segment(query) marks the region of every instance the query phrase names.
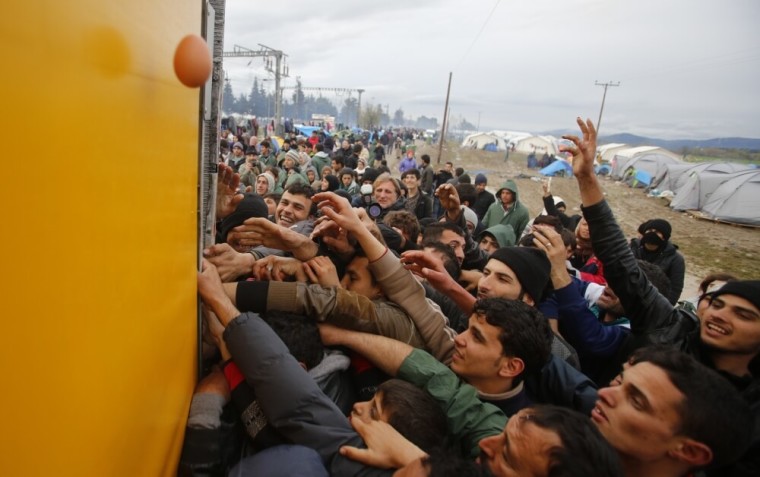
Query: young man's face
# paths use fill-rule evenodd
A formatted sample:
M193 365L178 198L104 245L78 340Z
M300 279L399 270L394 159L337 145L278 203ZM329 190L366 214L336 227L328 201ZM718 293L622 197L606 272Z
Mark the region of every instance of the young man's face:
M346 187L350 186L353 180L353 176L350 174L344 174L341 178L341 180L344 186Z
M256 155L252 154L247 154L246 157L246 162L250 165L252 165L256 163L258 158Z
M685 397L670 380L664 370L649 362L641 362L634 365L625 365L622 373L607 387L599 390L597 403L591 414L592 420L606 440L622 455L631 457L636 460L650 461L667 457L668 452L678 446L681 436L676 435L682 423L678 412Z
M483 270L483 274L478 283L478 298L503 298L513 300L517 300L522 292L522 286L513 270L501 261L492 259L487 262ZM534 305L535 301L526 293L523 297L523 301L530 305Z
M465 256L464 248L466 243L465 239L454 231L448 230L443 230L440 237L439 242L451 248L455 255L460 265L463 263Z
M475 186L476 192L480 193L486 189L486 183L476 183Z
M470 316L468 329L454 339L455 348L450 367L457 375L475 387L489 380L497 378L506 358L503 354L504 350L499 338L502 329L488 323L484 315L474 313Z
M387 423L390 416L388 416L383 404L383 391L377 391L370 401L356 402L353 406L351 414L349 416L349 420L359 419L366 423L379 420Z
M506 205L512 204L514 201L514 193L511 191L507 189L503 189L500 193L500 199L503 204Z
M342 165L337 162L338 161L332 160L332 167L333 171L337 174L340 170L342 167Z
M407 187L410 193L416 193L419 186L419 181L414 174L406 174L402 180Z
M311 207L311 199L303 195L295 195L285 191L277 207L275 215L277 224L285 227L289 227L308 218Z
M234 156L239 157L243 155L243 151L242 148L238 147L233 147L232 151Z
M483 454L479 457L481 464L485 463L494 477L521 476L543 476L547 475L553 448L562 447L562 442L558 434L551 430L540 427L532 422L530 418L531 408L525 408L510 418L503 432L497 435L482 439L479 444Z
M479 248L489 254L493 253L496 249L500 248L498 243L494 237L489 234L484 234L481 239L479 243Z
M269 183L265 177L260 176L256 178L255 186L255 190L256 194L262 196L267 193L268 193Z
M373 278L368 268L369 260L365 257L355 257L347 266L343 277L341 281L341 286L345 289L371 299L379 298L382 294L378 283L373 283Z
M709 297L702 300L706 305L699 308L699 317L701 322L700 337L702 342L714 350L743 355L757 355L760 351L760 311L749 301L736 295L724 294L713 298Z

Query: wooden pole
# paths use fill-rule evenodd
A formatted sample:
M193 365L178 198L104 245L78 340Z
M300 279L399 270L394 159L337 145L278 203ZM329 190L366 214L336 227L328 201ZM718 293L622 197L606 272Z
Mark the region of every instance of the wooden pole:
M443 122L441 130L441 136L439 144L439 149L437 159L437 164L440 164L444 139L447 126L448 109L451 83L452 79L452 72L450 72L448 84L447 93L444 112L443 118Z

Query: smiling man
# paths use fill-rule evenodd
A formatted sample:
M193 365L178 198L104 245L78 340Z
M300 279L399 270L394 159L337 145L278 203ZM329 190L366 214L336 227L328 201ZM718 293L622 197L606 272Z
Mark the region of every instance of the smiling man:
M716 370L738 390L752 407L755 421L760 422L760 280L730 281L717 291L701 297L710 304L699 307L697 316L686 310L676 308L656 290L638 266L629 245L606 200L593 169L594 156L596 151L596 131L592 122L578 118L577 122L583 137L565 136L573 146L561 146L561 150L569 152L573 155L573 171L578 183L584 216L587 221L593 249L597 257L604 265L604 277L619 299L631 324L631 332L610 327L613 339L618 341L614 355L608 361L619 364L624 362L634 349L650 343L661 343L673 345L693 355L708 367ZM760 475L760 426L756 426L751 447L735 466L716 475Z

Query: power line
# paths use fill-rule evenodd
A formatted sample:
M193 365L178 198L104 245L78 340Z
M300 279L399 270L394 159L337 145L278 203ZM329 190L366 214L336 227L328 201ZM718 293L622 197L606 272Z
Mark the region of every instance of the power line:
M465 53L458 63L456 69L460 66L469 54L487 25L499 4L501 0L497 0L496 3L490 12L473 41L470 45Z

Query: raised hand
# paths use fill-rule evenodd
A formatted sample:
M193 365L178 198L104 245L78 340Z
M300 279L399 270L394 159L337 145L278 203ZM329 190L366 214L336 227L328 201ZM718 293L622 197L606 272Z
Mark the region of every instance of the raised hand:
M340 280L338 276L336 267L330 258L325 256L317 256L303 264L303 269L309 280L313 283L328 287L340 287Z
M232 168L222 163L218 164L217 185L216 212L216 219L225 218L234 212L237 206L244 197L244 195L239 193L238 190L240 183L240 176L232 170Z
M456 220L461 212L461 203L460 198L453 184L443 184L436 190L435 195L439 198L442 208L447 211L447 217L451 220Z
M563 135L562 137L573 142L574 146L568 146L560 145L560 152L569 152L572 156L573 173L576 177L580 176L582 177L595 174L593 167L597 144L596 130L591 120L587 119L585 122L578 116L577 121L582 133L582 138L572 135Z

